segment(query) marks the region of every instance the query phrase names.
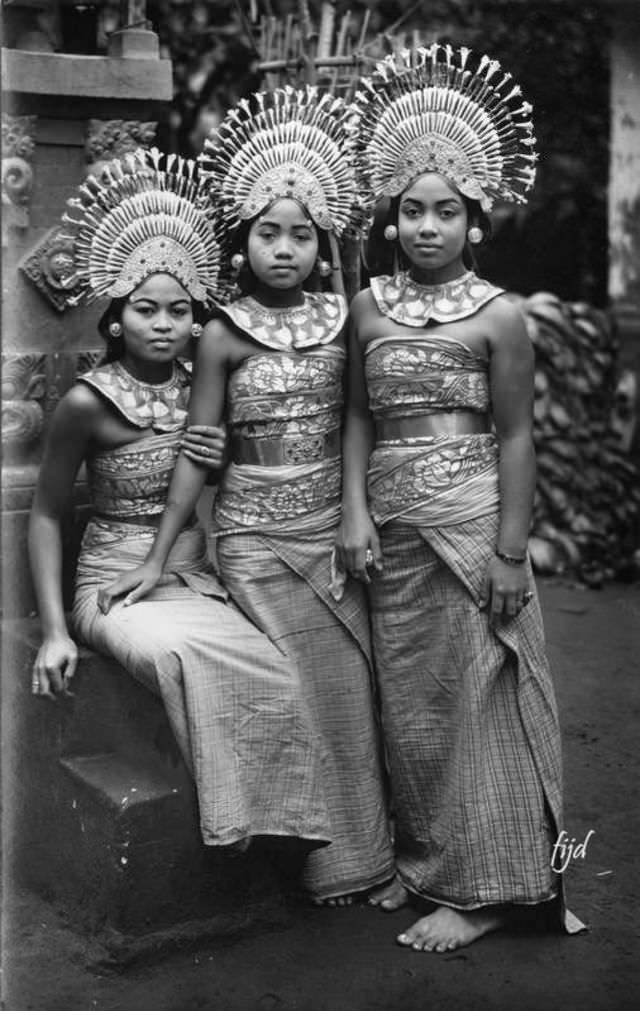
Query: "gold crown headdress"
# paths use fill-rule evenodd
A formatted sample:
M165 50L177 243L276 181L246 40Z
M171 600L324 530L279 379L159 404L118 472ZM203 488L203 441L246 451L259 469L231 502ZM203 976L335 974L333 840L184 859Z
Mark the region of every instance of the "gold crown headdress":
M354 169L345 154L345 121L349 112L343 100L326 93L321 96L315 87L307 86L305 90L295 90L290 87L253 95L253 104L243 99L229 112L220 126L212 132L199 159L202 175L209 180L219 208L219 227L225 231L234 231L243 221L252 219L277 198L288 197L296 199L305 206L316 225L339 236L349 227L356 229L362 224L362 212L359 206Z
M74 226L73 249L75 273L65 281L71 292L66 302L71 305L105 296L113 298L127 295L153 273L169 273L177 279L194 300L209 304L216 296L220 258L220 249L209 217L203 183L196 178L196 162L173 155L164 155L155 148L148 150L140 149L106 165L99 179L91 175L79 188L79 196L69 199L68 205L72 212L63 214L63 221Z
M531 118L532 106L522 100L520 87L512 83L512 76L502 71L499 62L482 55L474 71L469 68L471 51L464 47L454 51L449 45L434 45L386 57L370 78L362 79L352 107L352 116L349 127L360 184L366 189L370 204L384 196L398 196L417 175L435 171L453 181L462 194L478 202L486 212L496 198L523 203L535 179L535 140Z

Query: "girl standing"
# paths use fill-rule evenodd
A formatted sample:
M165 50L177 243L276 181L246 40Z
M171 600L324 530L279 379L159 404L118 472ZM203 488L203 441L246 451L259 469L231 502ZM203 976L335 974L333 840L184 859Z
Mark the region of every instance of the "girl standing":
M535 474L532 436L533 354L520 313L500 289L479 278L471 268L470 249L489 233L488 211L495 197L522 202L535 177L530 108L496 62L483 57L473 71L469 51L435 45L385 60L355 98L352 127L360 189L373 203L386 197L390 204L384 235L397 254L396 271L376 278L353 302L349 393L344 453L344 517L340 552L348 570L370 583L374 647L396 825L397 881L377 898L384 909L400 908L409 893L435 903L435 911L417 920L397 941L419 950L450 951L504 925L512 908L550 903L562 890L550 863L553 844L562 825L560 743L555 697L544 651L542 620L526 550Z
M218 559L223 582L236 602L294 663L324 749L324 783L329 807L331 846L308 857L304 881L314 899L339 905L389 878L393 872L371 684L368 618L361 587L355 583L332 593L331 551L340 517L341 441L346 304L342 294L305 291L313 273L338 275L337 238L361 221L353 171L345 156L344 103L310 88L300 92L287 89L239 103L208 142L200 163L216 201L217 234L228 247L246 293L208 324L200 341L190 408L191 422L217 425L224 416L230 437L230 458L214 508ZM158 579L177 531L191 511L202 484L202 471L184 456L177 463L165 515L144 567L119 579L109 592L137 599Z
M97 604L105 584L126 567L139 564L149 551L166 504L170 479L184 436L190 392L190 375L180 360L203 328L197 320L217 292L219 249L203 207L203 192L194 177L196 165L152 150L112 163L100 181L90 177L72 204L76 263L79 297L112 299L99 326L109 348L104 362L81 377L58 404L51 426L31 516L30 556L44 637L33 670L33 694L52 698L67 693L77 662L77 648L67 628L62 596L62 526L80 465L85 462L94 512L84 535L78 563L72 619L75 633L87 645L118 660L133 677L162 698L180 750L197 786L202 839L206 845L247 845L254 836L292 836L314 847L329 841L320 747L301 695L296 670L262 632L255 628L229 599L207 559L206 536L192 512L183 517L162 578L145 601L125 606L120 602L105 613ZM187 442L187 453L204 475L198 435ZM209 439L207 463L221 462L223 438Z

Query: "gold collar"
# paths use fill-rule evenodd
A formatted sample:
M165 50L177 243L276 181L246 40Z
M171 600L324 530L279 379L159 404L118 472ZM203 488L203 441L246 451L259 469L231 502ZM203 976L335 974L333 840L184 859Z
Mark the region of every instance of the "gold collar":
M149 428L158 432L174 432L184 427L187 419L190 385L189 371L182 362L174 362L171 378L167 382L159 384L146 383L134 377L117 361L97 367L77 378L95 389L129 422L140 430Z
M258 343L271 349L284 351L300 349L330 343L338 336L346 321L347 305L343 296L331 293L312 293L304 292L304 303L298 306L282 308L266 307L251 296L245 296L227 306L221 306L219 311L230 319L236 328Z
M382 275L371 279L370 287L378 309L384 315L401 324L417 328L426 326L431 321L446 323L466 318L504 291L477 276L473 271L469 271L452 281L436 285L419 284L412 279L406 270L393 275Z

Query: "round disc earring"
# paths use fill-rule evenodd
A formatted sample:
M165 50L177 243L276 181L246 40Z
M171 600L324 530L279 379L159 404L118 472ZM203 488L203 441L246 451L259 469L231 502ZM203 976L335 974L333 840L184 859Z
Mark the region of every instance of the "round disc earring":
M123 331L120 322L115 321L110 323L108 329L109 333L112 338L117 338L121 336Z
M396 226L392 224L386 226L383 233L386 240L391 242L396 240L398 236L398 231Z
M193 338L197 338L201 337L203 332L203 328L202 324L196 322L191 325L191 334Z
M332 272L332 266L328 261L323 259L319 259L317 263L317 268L319 273L321 277L328 277Z
M238 253L233 254L230 261L233 269L237 272L241 271L245 263L245 256L240 252L236 252Z
M481 243L484 237L483 231L477 226L473 226L468 229L467 238L470 244L475 245Z

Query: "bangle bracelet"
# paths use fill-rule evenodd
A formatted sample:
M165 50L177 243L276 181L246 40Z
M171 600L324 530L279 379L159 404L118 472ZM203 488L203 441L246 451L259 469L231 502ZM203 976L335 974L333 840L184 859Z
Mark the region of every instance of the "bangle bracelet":
M504 553L497 549L496 548L495 554L500 560L506 564L513 566L518 566L524 564L526 560L526 555L520 556L515 556Z

